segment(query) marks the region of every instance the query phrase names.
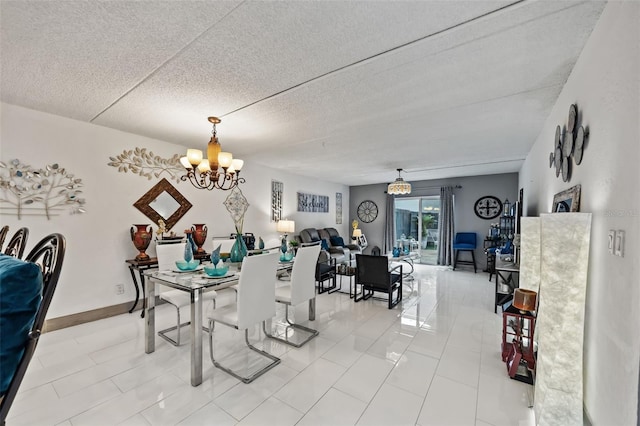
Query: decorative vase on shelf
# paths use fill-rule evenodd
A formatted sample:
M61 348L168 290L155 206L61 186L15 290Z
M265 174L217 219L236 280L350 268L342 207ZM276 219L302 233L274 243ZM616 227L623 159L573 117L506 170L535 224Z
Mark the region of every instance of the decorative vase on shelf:
M205 253L205 250L201 247L206 243L207 233L207 226L204 224L194 224L191 228L193 239L197 247L196 249L196 253L201 254Z
M398 247L394 247L393 250L393 257L399 257L400 255L400 248Z
M236 233L236 239L231 249L230 254L230 261L236 263L242 262L243 258L247 255L247 248L241 233Z
M133 243L135 247L140 253L134 259L140 261L149 260L150 257L145 252L149 245L152 238L152 229L151 225L145 224L134 224L130 229L131 238Z
M193 261L193 241L192 236L190 231L188 231L187 233L186 231L187 240L185 246L184 256L184 260L187 262L191 262L192 259Z

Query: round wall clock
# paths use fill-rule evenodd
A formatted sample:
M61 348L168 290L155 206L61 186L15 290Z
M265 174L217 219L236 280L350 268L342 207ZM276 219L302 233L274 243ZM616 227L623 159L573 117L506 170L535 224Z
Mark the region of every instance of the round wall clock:
M357 214L360 220L365 223L370 223L374 221L377 217L378 213L378 208L374 201L368 200L364 200L366 201L361 202L357 209Z
M502 203L497 197L493 196L483 196L477 200L474 206L474 211L477 216L483 219L489 220L499 216L502 211Z

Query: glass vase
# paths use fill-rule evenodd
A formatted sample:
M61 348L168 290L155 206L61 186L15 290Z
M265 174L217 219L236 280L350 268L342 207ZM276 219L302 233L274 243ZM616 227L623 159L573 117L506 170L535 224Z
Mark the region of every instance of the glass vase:
M192 237L190 233L187 233L187 240L185 246L184 256L184 260L187 262L191 262L193 258L193 242Z
M242 262L243 258L247 255L247 248L243 238L242 239L242 234L238 233L236 235L236 239L231 249L230 254L230 261L236 263Z

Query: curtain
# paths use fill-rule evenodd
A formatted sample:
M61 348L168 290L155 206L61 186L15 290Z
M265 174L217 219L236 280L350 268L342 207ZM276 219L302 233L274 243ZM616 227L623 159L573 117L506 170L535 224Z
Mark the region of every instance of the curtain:
M455 232L454 227L453 187L450 186L446 187L442 187L440 193L440 219L439 234L438 257L437 263L440 265L452 265L453 257L453 244Z
M395 244L394 237L394 223L395 219L394 208L394 195L387 194L386 200L385 211L385 224L383 240L383 253L387 253L391 252Z

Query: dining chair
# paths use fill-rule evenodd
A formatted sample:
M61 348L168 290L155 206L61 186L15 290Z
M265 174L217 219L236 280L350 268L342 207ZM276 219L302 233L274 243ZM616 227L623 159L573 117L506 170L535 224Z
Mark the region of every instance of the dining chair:
M356 257L356 284L362 285L362 297L353 299L356 301L368 299L373 296L373 292L383 292L388 294L388 308L390 309L397 305L402 299L402 282L403 276L401 264L389 269L389 259L385 256L362 255L358 254ZM395 301L392 297L395 290L396 296Z
M279 253L275 252L256 256L248 256L243 259L238 288L237 301L232 304L212 310L209 316L209 349L213 365L245 383L249 383L280 363L280 359L250 344L248 336L249 328L262 322L264 328L264 321L275 317L275 288L274 281L276 274L279 257ZM214 327L217 322L245 332L245 342L249 349L270 360L268 364L253 374L244 376L215 360L213 343Z
M190 321L181 324L180 308L190 306L191 300L189 292L176 289L165 290L162 285L159 292L160 299L170 304L176 308L177 321L175 326L158 331L158 335L166 340L174 346L180 346L180 332L182 327L190 325ZM184 259L184 254L186 243L175 243L171 244L156 244L156 253L158 261L158 271L176 271L176 266L175 261ZM211 290L203 293L203 302L212 301L215 308L215 299L217 296L217 291ZM177 335L175 340L168 336L168 333L177 330ZM208 330L203 327L203 330Z
M0 251L1 251L5 240L7 235L9 231L9 227L7 224L0 229Z
M21 259L25 249L29 234L28 228L22 227L15 233L9 241L4 251L4 255L5 254Z
M316 244L311 246L301 247L298 250L294 261L289 284L275 288L275 301L285 305L285 320L287 323L283 338L267 331L265 322L263 328L266 335L270 338L277 340L295 347L300 347L318 335L318 331L301 325L293 323L289 320L288 311L289 306L294 306L306 302L315 297L316 267L321 246ZM307 338L299 343L289 340L289 328L300 330L310 334Z
M0 425L4 425L8 414L37 346L44 324L45 318L57 285L65 255L66 245L64 236L54 233L43 238L29 253L24 262L14 259L4 260L3 264L11 263L9 270L3 268L2 275L3 287L13 294L8 297L0 297L2 304L0 313L3 317L1 330L3 355L2 376L2 383L0 387ZM18 293L26 299L16 305L15 297ZM15 351L10 358L5 351L11 345ZM9 312L8 305L13 305L14 312ZM8 383L5 390L5 373ZM21 324L15 323L18 318ZM17 340L8 334L13 334ZM11 333L6 333L8 328Z

